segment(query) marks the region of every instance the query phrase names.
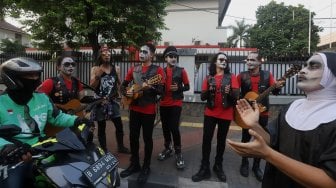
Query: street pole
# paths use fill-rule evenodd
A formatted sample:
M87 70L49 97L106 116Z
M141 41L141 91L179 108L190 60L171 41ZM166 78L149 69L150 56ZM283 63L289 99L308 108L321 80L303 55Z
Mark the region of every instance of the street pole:
M330 40L329 38L330 41L329 48L332 48L332 21L334 20L330 19ZM331 0L330 16L330 18L332 18L332 14L333 4L333 0Z
M309 25L308 40L308 53L310 56L310 52L311 46L310 48L311 44L311 10L309 7Z

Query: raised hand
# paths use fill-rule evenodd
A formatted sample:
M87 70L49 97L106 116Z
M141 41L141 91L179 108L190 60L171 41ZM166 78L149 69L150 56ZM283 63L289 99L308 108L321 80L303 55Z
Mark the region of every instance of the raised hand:
M253 102L253 109L252 107L247 101L246 99L241 99L237 101L237 105L236 106L237 110L245 124L251 127L258 125L259 117L259 110L258 106L256 102Z
M261 136L256 132L251 129L249 129L249 134L254 138L252 142L245 143L237 142L227 139L227 142L230 148L240 155L243 156L252 157L256 157L265 159L270 153L272 150L267 144L263 138L262 136Z

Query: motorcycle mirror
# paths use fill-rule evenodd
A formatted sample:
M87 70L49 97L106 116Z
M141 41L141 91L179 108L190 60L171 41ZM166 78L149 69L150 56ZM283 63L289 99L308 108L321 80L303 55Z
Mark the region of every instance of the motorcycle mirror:
M21 128L13 124L8 124L10 125L4 125L0 126L0 137L6 138L10 138L15 136L21 133Z

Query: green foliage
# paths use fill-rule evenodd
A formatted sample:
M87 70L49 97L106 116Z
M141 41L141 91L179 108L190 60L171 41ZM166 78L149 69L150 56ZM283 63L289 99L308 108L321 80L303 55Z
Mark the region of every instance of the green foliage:
M303 5L299 5L298 7L290 6L285 6L284 3L277 4L275 1L271 1L270 3L264 6L260 6L256 12L257 23L251 28L250 32L251 46L258 48L263 56L273 56L304 55L308 54L309 17L309 10L305 9ZM313 18L315 14L311 13L312 18L311 21L311 51L314 52L317 48L317 44L319 40L318 32L323 29L315 25L314 26Z
M96 56L99 49L100 43L106 43L113 47L118 46L125 47L131 45L136 46L148 41L155 41L160 40L162 34L157 31L164 28L163 18L166 14L164 10L169 0L138 0L136 1L130 0L40 0L7 0L7 4L16 5L11 10L12 16L19 15L18 12L25 15L27 19L24 24L36 42L35 43L40 48L52 51L62 50L64 42L70 47L75 49L84 45L92 47L95 55Z
M229 45L232 47L237 47L239 43L239 47L243 47L243 44L245 44L245 47L249 46L250 41L249 38L249 30L251 27L251 25L245 24L245 20L244 19L241 21L236 21L236 26L232 25L228 27L233 30L233 35L229 37L228 38L227 40Z
M17 41L12 41L6 38L7 39L2 39L0 45L0 51L4 53L21 53L25 51L25 46L24 46Z

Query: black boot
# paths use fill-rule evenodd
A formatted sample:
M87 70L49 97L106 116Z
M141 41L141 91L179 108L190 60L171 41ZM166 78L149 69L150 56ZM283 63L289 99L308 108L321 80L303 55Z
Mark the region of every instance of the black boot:
M240 168L240 174L245 177L248 177L249 175L249 165L248 158L244 157L243 156L242 161Z
M134 173L138 172L142 169L141 168L139 163L135 164L136 163L131 163L129 167L121 172L120 175L120 177L124 178L129 176Z
M254 158L254 160L252 170L253 171L255 176L258 181L262 181L263 177L263 172L260 168L260 158Z
M120 134L116 133L116 137L118 148L118 152L121 153L130 154L130 153L129 149L124 146L123 141L123 134Z
M226 176L223 170L222 165L223 164L218 163L213 166L213 170L217 176L220 181L225 182L226 182Z
M198 182L203 180L206 179L210 178L211 176L209 165L201 165L201 167L199 171L194 175L192 177L192 181L194 182Z
M150 173L150 167L148 166L143 166L142 170L141 170L137 179L137 182L142 184L145 183L146 183Z

